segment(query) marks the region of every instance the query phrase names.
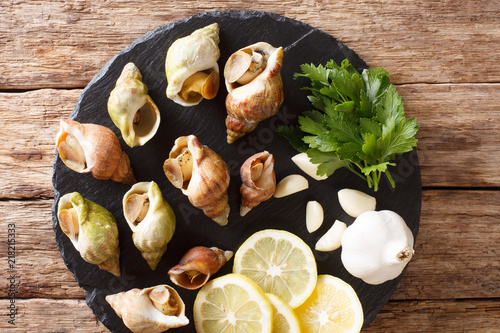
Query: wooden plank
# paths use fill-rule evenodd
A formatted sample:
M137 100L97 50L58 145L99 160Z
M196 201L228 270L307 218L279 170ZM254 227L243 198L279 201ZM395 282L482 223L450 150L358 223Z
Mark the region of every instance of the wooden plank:
M53 191L51 179L55 150L55 138L58 130L60 118L68 118L82 90L52 90L48 89L32 91L24 93L0 93L0 127L6 130L0 131L0 172L3 176L3 180L0 186L0 197L22 198L45 197L53 197Z
M354 2L348 0L330 1L285 1L277 3L264 0L252 1L252 10L267 11L302 21L329 33L356 51L370 66L383 67L391 73L395 83L442 82L500 82L500 32L498 25L499 2L487 0L426 1L406 2L403 12L399 0L376 1L366 0ZM0 34L3 38L0 42L0 89L24 89L56 87L64 88L85 86L100 68L118 52L143 34L160 26L195 14L213 10L246 10L249 6L238 1L199 1L186 4L164 1L136 1L133 6L141 10L130 10L130 2L74 1L24 1L5 1L0 4L0 11L3 15L0 21Z
M373 322L362 333L407 333L414 332L427 333L444 332L449 333L478 332L487 333L500 332L500 302L497 298L490 300L442 301L418 301L389 302ZM14 321L15 325L9 325L7 316L2 316L0 323L0 329L9 329L9 332L59 332L102 333L109 332L96 318L83 300L19 299L15 303L18 311ZM8 300L1 300L2 306L7 304Z
M79 287L72 274L64 264L56 243L52 226L51 208L52 200L21 200L19 201L0 201L0 214L5 217L0 223L0 228L3 238L0 244L0 256L3 270L8 278L14 274L15 278L11 281L6 278L0 279L0 299L9 296L11 282L16 286L16 296L20 298L32 297L63 298L76 298L85 299L85 291ZM8 243L8 239L13 239L14 243Z
M398 86L398 91L402 97L407 117L416 117L421 128L417 136L419 140L417 146L422 175L423 186L449 186L478 187L483 186L498 187L500 183L500 174L497 167L500 163L500 95L500 84L454 85L438 85L418 84Z
M442 85L415 84L398 86L398 90L402 96L407 116L416 117L420 126L418 148L423 186L482 187L500 187L500 174L497 167L500 162L500 121L500 84ZM67 90L44 89L21 93L0 93L0 127L9 130L0 132L0 170L4 181L0 183L0 198L18 198L51 197L53 193L51 181L52 169L55 150L54 139L57 132L59 119L68 117L81 93L81 89ZM30 117L19 117L20 113ZM21 174L12 170L22 170Z
M420 230L415 247L416 252L396 292L393 296L392 300L411 300L500 297L500 263L497 259L497 255L500 251L498 236L500 229L497 210L500 205L500 191L424 191ZM15 223L16 233L16 258L18 273L21 282L18 296L24 298L36 297L59 298L84 298L84 293L77 285L72 275L63 263L55 242L51 221L51 200L0 200L0 216L5 216L0 222L0 231L6 234L9 223ZM7 242L0 242L0 262L7 264ZM0 297L6 297L8 290L8 281L0 278Z
M437 332L456 333L473 332L496 333L500 332L500 301L497 299L485 300L447 301L419 301L389 302L382 310L377 317L362 333L397 333L406 332L433 333Z

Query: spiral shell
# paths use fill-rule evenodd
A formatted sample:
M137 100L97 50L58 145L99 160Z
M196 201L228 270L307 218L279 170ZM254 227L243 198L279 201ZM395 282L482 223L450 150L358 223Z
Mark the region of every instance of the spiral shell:
M135 183L136 181L128 156L122 151L120 143L114 132L104 126L93 124L82 124L73 120L66 119L60 121L60 129L57 135L56 144L60 157L66 166L75 171L81 173L91 173L96 179L105 180L111 179L116 182L120 182L131 185Z
M133 233L132 238L135 245L141 252L141 254L152 270L155 270L161 258L166 251L168 242L170 241L175 231L176 221L175 215L170 205L164 200L161 192L157 184L153 182L140 182L135 184L123 197L123 208L124 216Z
M262 202L269 199L274 194L276 187L276 180L274 170L274 160L273 155L266 151L263 151L252 156L246 160L240 169L242 184L240 188L240 192L242 197L240 209L240 215L243 216L247 214L250 210L258 205Z
M168 98L183 106L190 106L197 105L203 98L207 99L211 99L215 97L218 91L219 85L219 68L217 61L221 55L218 47L219 41L219 27L217 23L213 23L203 28L196 30L190 35L176 40L169 48L166 56L165 67L168 84L166 92Z
M107 106L109 115L116 126L120 129L123 138L129 147L141 146L150 140L156 133L160 123L160 113L156 105L148 94L148 89L142 80L142 76L139 70L134 63L128 63L124 68L116 83L115 88L111 91Z
M180 137L176 140L174 146L170 152L169 157L164 163L163 168L166 176L173 185L178 188L187 196L192 205L203 210L204 214L212 219L220 225L226 225L228 221L229 209L227 189L228 189L230 179L229 170L226 164L220 156L212 150L201 144L195 135Z
M168 273L172 282L175 284L184 288L192 290L197 289L204 285L209 280L211 276L218 272L221 267L232 257L233 253L232 251L224 251L214 247L209 248L201 246L197 246L189 250L181 259L178 265L171 268Z
M260 42L241 49L231 55L226 63L224 71L225 83L229 94L226 99L226 107L228 115L226 119L227 135L227 142L231 143L248 133L254 130L261 121L275 115L281 106L284 98L282 81L280 72L283 59L283 47L276 48L265 42Z
M120 276L120 270L119 259L120 251L118 245L118 230L115 218L110 212L103 207L89 200L85 199L77 192L68 193L61 197L58 203L57 216L61 229L68 237L81 256L86 262L97 265L102 269L108 271L116 276Z
M159 285L153 287L142 289L132 289L128 291L106 296L106 300L128 328L135 333L158 333L163 332L171 328L175 328L187 325L189 320L185 315L185 305L178 293L171 287L167 285Z

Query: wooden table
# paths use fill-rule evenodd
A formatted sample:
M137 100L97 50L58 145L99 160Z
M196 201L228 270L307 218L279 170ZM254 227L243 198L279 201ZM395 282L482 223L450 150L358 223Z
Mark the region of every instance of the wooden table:
M407 116L417 117L420 127L418 149L422 175L423 197L420 231L415 247L416 254L396 292L366 332L500 332L500 168L500 2L495 0L415 1L388 0L380 1L367 0L247 1L21 1L0 2L0 171L2 175L0 186L0 272L0 329L18 332L108 332L106 328L98 322L85 302L85 295L63 263L55 242L51 218L53 195L51 177L55 151L54 141L59 119L69 116L82 90L102 66L118 52L143 34L166 23L209 10L258 10L272 12L305 22L330 34L354 50L372 67L383 67L391 73L391 77L403 99ZM11 297L10 282L14 282L16 314L13 326L8 322ZM15 266L9 268L7 241L15 237Z

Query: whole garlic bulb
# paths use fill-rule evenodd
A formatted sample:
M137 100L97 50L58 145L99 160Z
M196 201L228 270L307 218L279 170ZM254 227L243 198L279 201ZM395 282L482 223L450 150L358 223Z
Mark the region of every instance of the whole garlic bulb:
M401 216L394 212L387 210L381 211L370 211L362 213L343 233L341 244L342 245L341 260L348 272L361 279L368 284L377 285L393 279L400 275L406 265L411 259L414 252L414 238L412 233Z

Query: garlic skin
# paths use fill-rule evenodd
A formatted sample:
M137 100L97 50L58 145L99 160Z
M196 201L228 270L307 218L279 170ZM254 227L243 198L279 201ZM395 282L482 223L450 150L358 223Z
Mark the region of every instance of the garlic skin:
M284 178L277 184L275 192L273 196L276 198L279 198L287 196L303 190L307 189L309 186L308 182L306 178L300 175L296 174L292 174Z
M368 211L375 211L376 207L376 199L373 197L363 192L357 190L351 189L343 189L338 192L338 196L339 202L344 211L349 215L356 218L361 214Z
M299 153L291 158L292 161L304 172L311 177L316 180L324 180L328 178L326 175L320 176L317 175L317 171L318 165L311 162L309 157L308 157L307 153Z
M311 233L315 231L320 228L323 222L324 218L324 212L322 207L321 204L316 201L309 201L306 206L306 227L309 233Z
M343 234L347 228L347 225L343 222L336 220L332 226L318 241L315 246L315 249L319 251L326 252L332 251L337 249L341 247L341 241Z
M403 218L393 211L384 210L382 211L370 211L363 213L347 228L343 234L341 244L342 248L341 259L347 271L356 277L361 279L368 284L377 285L393 279L399 276L414 254L414 237Z

